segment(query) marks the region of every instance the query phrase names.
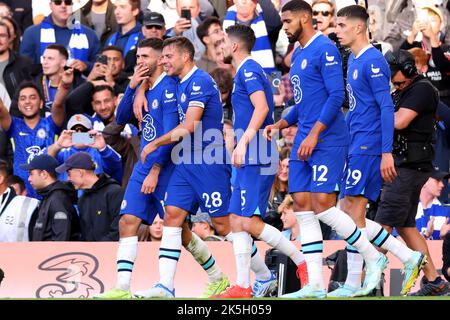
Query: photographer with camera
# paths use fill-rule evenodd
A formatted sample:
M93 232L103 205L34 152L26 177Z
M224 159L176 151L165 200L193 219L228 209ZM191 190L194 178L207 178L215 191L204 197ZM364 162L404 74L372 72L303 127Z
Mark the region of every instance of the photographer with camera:
M392 94L395 106L394 123L394 141L393 152L395 164L395 169L398 175L393 181L384 184L380 202L375 220L391 233L394 228L410 248L421 252L427 255L428 261L423 270L425 274L421 281L421 290L410 295L426 296L431 295L436 296L445 295L450 292L450 287L438 274L432 260L425 240L417 230L415 219L421 189L434 170L432 163L434 156L432 144L432 139L435 129L435 116L439 99L438 91L427 79L417 73L414 56L404 50L400 50L394 53L388 52L385 57L389 64L391 71L391 82L397 90Z

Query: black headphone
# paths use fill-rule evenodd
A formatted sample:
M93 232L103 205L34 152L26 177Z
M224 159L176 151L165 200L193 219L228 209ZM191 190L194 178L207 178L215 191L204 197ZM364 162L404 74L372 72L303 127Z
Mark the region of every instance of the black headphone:
M405 77L410 78L418 74L418 72L415 63L415 59L413 55L409 52L405 50L401 49L394 53L390 50L385 54L385 58L389 65L393 76L396 71L401 71Z

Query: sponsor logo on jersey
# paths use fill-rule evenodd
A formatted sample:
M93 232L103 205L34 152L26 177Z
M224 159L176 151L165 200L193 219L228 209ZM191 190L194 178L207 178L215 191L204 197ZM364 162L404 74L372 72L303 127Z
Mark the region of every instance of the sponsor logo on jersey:
M338 63L339 62L335 61L335 56L330 56L327 51L325 56L327 63L324 65L327 66L337 65Z
M26 150L29 155L27 161L27 163L30 163L33 159L33 158L41 153L41 148L38 146L33 146L26 148Z
M372 73L371 78L383 77L383 73L380 73L381 68L374 67L373 63L372 65L371 63L371 69Z
M174 93L169 93L167 89L165 91L165 97L168 99L172 99L174 97Z
M371 65L371 69L374 74L378 74L380 72L380 68L375 68L373 64Z
M326 59L328 62L332 62L336 59L335 58L334 56L330 56L329 57L328 52L326 52Z
M300 79L298 75L293 75L295 76L291 77L291 81L294 93L294 99L296 104L298 104L301 102L302 98L302 90L300 84Z

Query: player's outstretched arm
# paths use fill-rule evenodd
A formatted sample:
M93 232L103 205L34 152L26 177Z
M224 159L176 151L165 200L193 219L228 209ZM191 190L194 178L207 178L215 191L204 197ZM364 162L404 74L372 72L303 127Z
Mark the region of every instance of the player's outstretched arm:
M10 127L12 122L12 118L8 110L1 99L0 100L0 124L1 128L5 131L9 130Z

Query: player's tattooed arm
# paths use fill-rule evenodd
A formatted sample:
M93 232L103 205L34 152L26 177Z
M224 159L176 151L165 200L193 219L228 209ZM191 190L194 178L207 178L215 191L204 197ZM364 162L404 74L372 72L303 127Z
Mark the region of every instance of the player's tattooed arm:
M8 110L1 99L0 100L0 124L1 128L5 131L9 130L10 127L12 122L12 118Z
M141 192L145 194L153 193L156 189L158 182L159 175L160 171L160 165L155 163L147 176L144 181L142 185Z

